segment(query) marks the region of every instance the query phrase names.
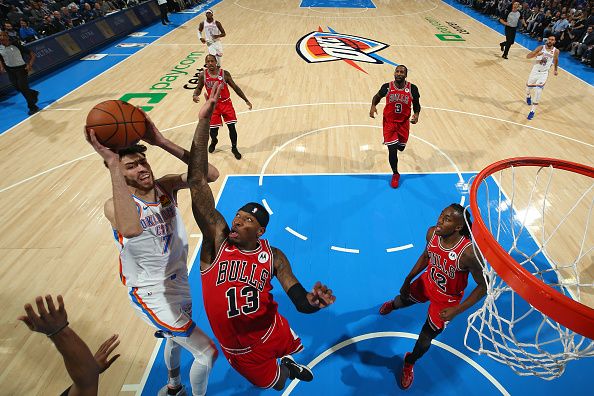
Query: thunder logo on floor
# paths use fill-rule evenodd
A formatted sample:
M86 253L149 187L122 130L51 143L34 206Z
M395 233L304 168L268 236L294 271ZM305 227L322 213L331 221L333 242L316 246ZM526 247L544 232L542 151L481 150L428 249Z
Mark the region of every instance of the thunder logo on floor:
M367 74L367 72L354 62L361 62L375 64L381 64L386 63L395 66L399 65L376 54L390 45L367 38L338 33L328 26L329 32L324 32L320 26L317 31L311 32L303 37L297 42L296 47L297 52L307 63L315 63L335 61L341 60L361 71Z

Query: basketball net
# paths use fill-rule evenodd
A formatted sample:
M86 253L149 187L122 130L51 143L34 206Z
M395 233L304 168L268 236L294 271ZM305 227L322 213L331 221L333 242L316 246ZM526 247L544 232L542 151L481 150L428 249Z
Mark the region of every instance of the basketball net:
M481 308L469 316L465 340L466 347L479 354L485 354L497 361L507 365L518 374L524 376L533 375L549 380L562 376L568 361L594 356L593 326L594 284L594 168L580 165L585 171L576 172L573 168L562 166L568 162L550 159L514 158L491 165L476 177L470 199L475 222L472 229L474 252L483 269L488 291ZM479 218L483 228L476 224Z

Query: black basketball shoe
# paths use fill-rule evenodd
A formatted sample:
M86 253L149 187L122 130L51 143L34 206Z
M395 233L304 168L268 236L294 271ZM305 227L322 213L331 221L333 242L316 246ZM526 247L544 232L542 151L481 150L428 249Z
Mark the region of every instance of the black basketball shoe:
M289 354L281 359L281 364L286 366L289 370L289 378L293 380L295 378L302 381L307 382L311 382L313 379L313 372L306 365L302 365L295 362L293 358Z

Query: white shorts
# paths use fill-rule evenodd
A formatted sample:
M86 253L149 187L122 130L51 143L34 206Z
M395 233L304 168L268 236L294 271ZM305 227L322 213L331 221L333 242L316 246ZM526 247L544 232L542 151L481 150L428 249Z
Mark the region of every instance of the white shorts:
M151 325L165 333L165 335L186 337L191 334L196 324L192 321L192 304L188 280L185 274L181 276L174 275L175 279L168 279L162 284L137 288L129 288L129 295L133 306L137 315Z
M223 57L223 47L221 42L219 41L215 41L209 44L207 42L207 46L209 54L221 57L222 55Z
M545 73L532 73L530 74L527 82L527 86L532 88L533 87L544 87L545 84L548 77L548 72L543 72Z

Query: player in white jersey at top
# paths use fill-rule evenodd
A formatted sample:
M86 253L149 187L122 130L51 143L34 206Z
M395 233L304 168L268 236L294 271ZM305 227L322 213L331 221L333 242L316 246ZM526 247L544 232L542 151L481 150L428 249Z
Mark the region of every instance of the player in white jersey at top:
M201 22L200 23L198 28L200 41L207 46L209 54L216 56L218 66L220 67L222 63L223 49L221 38L226 36L226 32L219 21L214 20L213 11L209 9L205 12L206 20ZM203 32L205 37L201 37Z
M554 75L558 75L558 62L559 50L555 48L556 39L554 35L550 35L544 45L539 46L525 57L529 59L535 58L536 62L533 66L526 85L526 100L527 104L532 106L527 118L530 120L534 117L535 112L540 100L544 86L548 77L549 71L552 65L554 66ZM532 90L534 90L534 97L531 96Z
M194 324L191 315L192 304L187 269L188 242L185 228L177 207L176 194L179 189L188 188L186 174L171 174L155 179L145 154L146 146L138 144L115 152L100 144L92 129L84 134L88 141L102 158L111 175L113 197L105 201L104 212L111 224L120 254L120 279L129 289L130 300L135 311L140 317L157 329L156 336L166 338L164 355L169 377L168 384L160 390L159 395L186 395L180 376L180 362L181 346L195 357L189 374L193 395L205 395L209 372L216 358L217 351L211 339ZM189 152L164 137L147 116L146 133L143 140L150 144L161 148L185 162L189 162ZM213 182L218 176L218 171L209 163L208 180Z

